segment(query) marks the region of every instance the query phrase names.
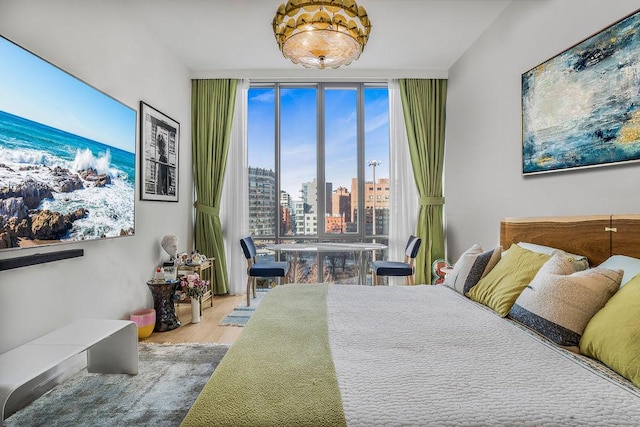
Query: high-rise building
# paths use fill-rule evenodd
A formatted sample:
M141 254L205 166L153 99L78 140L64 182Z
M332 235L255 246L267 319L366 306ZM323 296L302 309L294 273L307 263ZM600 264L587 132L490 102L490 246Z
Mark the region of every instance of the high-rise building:
M333 210L333 193L332 188L333 184L331 182L327 182L326 184L325 182L325 212L330 214Z
M293 221L295 228L295 233L296 235L300 234L304 234L304 223L305 207L306 203L302 200L293 200L294 212L294 216Z
M306 182L301 184L301 198L303 202L309 206L312 212L317 212L317 180L315 179L311 182Z
M282 190L280 192L280 212L281 218L280 231L281 235L295 235L296 226L295 221L295 217L293 201L289 193Z
M317 189L318 187L317 178L315 178L310 182L306 182L301 184L301 197L304 202L311 206L312 212L318 213L318 193ZM332 209L332 183L328 182L325 185L325 209L327 213L330 213Z
M329 233L342 233L347 232L348 224L351 223L351 195L346 187L339 187L331 194L332 201L331 208L325 217L325 230Z
M351 222L351 195L346 187L338 187L332 195L332 209L327 211L333 215L340 215L344 216L345 222Z
M273 236L276 232L276 215L275 217L277 202L276 195L275 172L269 169L253 167L249 167L248 175L249 191L249 209L250 233L255 236Z
M366 233L370 235L373 229L372 226L374 216L373 211L375 208L375 219L376 225L374 234L388 234L389 204L389 178L379 178L376 183L369 181L365 182L364 189L365 226L367 227ZM356 218L357 212L358 193L357 186L357 178L352 178L351 201L351 211L354 219Z
M365 209L376 207L377 208L389 208L389 178L379 178L375 184L373 182L369 181L365 183ZM375 204L374 201L374 196L375 198Z
M314 212L304 214L304 230L302 233L298 232L298 234L311 235L318 235L318 227L317 214Z
M287 208L291 209L293 208L291 195L282 189L280 192L280 205Z

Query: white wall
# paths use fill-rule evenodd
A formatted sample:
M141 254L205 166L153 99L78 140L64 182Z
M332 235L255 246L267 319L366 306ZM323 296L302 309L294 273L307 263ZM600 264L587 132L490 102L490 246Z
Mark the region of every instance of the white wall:
M499 220L504 217L639 213L640 209L640 164L619 165L522 177L521 171L521 74L631 13L639 7L636 0L548 0L544 1L514 1L481 37L450 70L447 117L445 187L448 258L455 262L460 254L477 241L488 250L499 242Z
M179 193L179 203L139 201L139 170L136 177L135 236L6 252L0 254L2 259L51 251L81 248L86 253L83 257L0 272L0 354L76 319L84 317L127 319L131 311L152 306L152 299L146 284L155 266L166 257L160 246L160 241L165 234L174 234L179 237L181 249L190 249L192 244L193 201L191 168L190 99L191 84L188 70L142 25L124 0L101 1L61 0L1 0L0 5L0 34L40 56L136 110L142 100L181 123ZM136 164L139 168L140 149L138 144Z

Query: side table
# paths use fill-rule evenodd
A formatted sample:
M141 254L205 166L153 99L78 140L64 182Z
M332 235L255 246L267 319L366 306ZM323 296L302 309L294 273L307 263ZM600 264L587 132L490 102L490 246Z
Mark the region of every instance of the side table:
M447 275L453 271L453 266L445 259L436 259L432 264L432 284L436 285L444 283Z
M154 306L156 313L156 321L154 331L161 332L172 330L177 328L181 325L176 316L173 298L177 281L172 281L160 282L148 281L147 284L152 294L154 301Z
M202 278L202 273L212 268L214 258L209 258L200 264L195 265L185 264L179 265L177 268L177 272L178 276L187 274L198 273ZM213 307L213 281L214 275L212 271L210 282L208 289L204 294L200 300L200 311L202 315L203 304L207 301L210 301L210 307ZM179 304L182 301L178 301ZM189 300L183 301L188 302Z

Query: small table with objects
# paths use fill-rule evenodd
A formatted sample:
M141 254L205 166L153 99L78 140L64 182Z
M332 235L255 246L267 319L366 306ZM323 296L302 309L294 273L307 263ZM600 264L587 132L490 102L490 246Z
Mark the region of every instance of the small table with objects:
M213 265L214 258L207 258L207 260L202 262L199 264L189 264L187 263L178 265L177 270L177 275L180 276L196 273L202 278L203 274L202 273L212 269ZM210 307L213 307L213 283L214 275L212 270L210 277L211 277L209 284L208 289L203 295L200 300L200 313L202 314L203 305L206 301L210 301ZM177 301L178 304L182 301Z

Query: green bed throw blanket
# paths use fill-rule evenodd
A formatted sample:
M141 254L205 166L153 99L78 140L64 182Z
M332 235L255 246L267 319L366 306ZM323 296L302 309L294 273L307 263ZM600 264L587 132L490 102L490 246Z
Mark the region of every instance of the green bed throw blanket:
M330 350L327 325L327 285L304 285L291 284L273 289L266 296L240 336L218 366L180 426L281 426L285 425L308 426L342 426L346 425L339 388Z

